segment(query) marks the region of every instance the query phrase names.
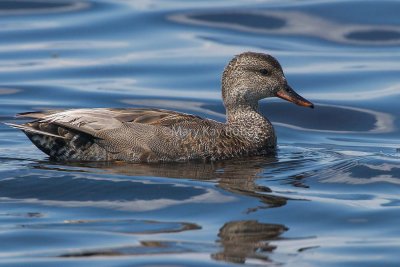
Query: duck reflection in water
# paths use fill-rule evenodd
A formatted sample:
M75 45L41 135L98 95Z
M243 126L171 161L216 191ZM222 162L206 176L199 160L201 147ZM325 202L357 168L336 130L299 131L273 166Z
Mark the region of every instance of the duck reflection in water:
M211 163L198 162L155 164L104 163L69 163L68 165L55 162L50 166L47 162L43 164L39 163L34 165L35 168L44 169L50 169L57 168L58 171L63 171L70 172L72 167L83 172L91 172L92 168L97 171L100 169L106 173L113 174L136 177L161 177L177 179L190 179L216 182L216 186L228 192L238 195L242 195L259 199L262 204L259 206L245 210L245 212L253 212L261 208L266 208L279 207L285 205L288 199L280 196L276 196L272 194L272 190L268 187L257 185L256 181L260 174L268 167L272 168L275 164L279 164L278 159L274 156L268 157L254 157L250 160L246 159L237 159ZM289 229L284 225L263 223L253 220L231 221L227 220L221 227L219 231L217 243L222 247L220 251L211 254L213 259L237 263L243 263L248 259L256 259L264 261L270 261L266 252L272 252L276 247L270 244L270 241L279 239L281 234ZM149 195L145 191L142 197L139 192L134 198L138 199L144 198Z
M213 259L236 263L244 263L248 257L265 261L270 261L268 257L262 252L271 252L276 249L276 246L272 245L268 242L279 239L280 235L284 232L288 230L288 228L279 224L266 224L251 220L245 221L234 221L226 223L219 231L218 238L219 236L219 242L222 246L223 250L212 255Z
M258 198L265 205L260 208L271 207L278 207L286 204L287 198L273 195L271 189L265 186L257 185L255 181L266 166L274 163L278 163L277 156L273 155L268 157L252 157L251 160L245 158L239 159L234 159L217 162L209 163L193 161L194 162L170 163L157 163L153 164L143 163L138 163L134 164L122 162L115 163L109 162L100 162L82 163L76 162L64 163L52 162L52 165L48 165L48 162L42 162L46 164L36 164L32 167L42 169L57 169L57 171L62 171L71 172L70 167L77 167L83 172L91 172L91 170L101 170L107 173L121 175L148 177L158 177L178 179L190 179L208 181L216 181L218 187L226 191L236 194ZM253 209L249 209L249 212L257 210L260 206ZM140 198L140 196L135 197Z

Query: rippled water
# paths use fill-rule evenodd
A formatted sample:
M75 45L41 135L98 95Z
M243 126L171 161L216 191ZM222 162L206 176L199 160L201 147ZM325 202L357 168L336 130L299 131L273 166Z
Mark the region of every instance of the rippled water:
M262 102L261 110L274 124L278 135L279 151L274 158L257 157L212 163L139 164L67 164L52 162L32 145L24 134L0 124L0 266L208 266L244 263L251 265L288 266L399 266L400 236L400 145L399 140L400 48L400 3L396 1L261 1L61 0L1 0L0 5L0 120L13 122L15 113L34 110L85 107L159 107L187 112L224 121L224 111L220 97L220 75L224 66L233 55L249 50L271 53L280 60L292 87L316 104L316 110L304 109L283 101L270 99Z

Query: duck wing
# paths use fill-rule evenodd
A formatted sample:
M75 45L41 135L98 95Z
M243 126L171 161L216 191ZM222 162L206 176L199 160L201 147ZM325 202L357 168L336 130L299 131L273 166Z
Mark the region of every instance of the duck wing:
M172 111L160 109L138 108L97 108L93 109L87 109L57 110L52 110L37 112L18 113L17 117L22 118L32 118L36 120L23 126L28 126L33 123L37 123L43 127L54 125L60 126L64 128L91 135L96 138L96 132L118 128L123 124L134 123L157 126L162 126L170 128L183 123L186 125L202 123L208 121L198 116Z
M60 111L53 110L41 112L21 113L19 117L36 119L34 121L19 125L10 125L25 132L34 144L45 153L57 159L64 160L102 160L119 159L128 160L133 157L135 161L144 161L153 158L170 159L172 155L179 153L172 144L177 141L173 139L172 128L176 126L189 127L212 123L212 122L193 115L160 109L129 108L131 109L95 108L97 109L76 109ZM131 155L126 154L129 150Z

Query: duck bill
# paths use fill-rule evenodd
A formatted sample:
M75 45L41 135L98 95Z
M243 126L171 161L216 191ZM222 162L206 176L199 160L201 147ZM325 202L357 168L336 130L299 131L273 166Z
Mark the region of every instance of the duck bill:
M314 108L314 107L313 103L312 103L296 93L288 84L286 87L286 88L279 90L276 94L276 96L280 98L296 104L300 106Z

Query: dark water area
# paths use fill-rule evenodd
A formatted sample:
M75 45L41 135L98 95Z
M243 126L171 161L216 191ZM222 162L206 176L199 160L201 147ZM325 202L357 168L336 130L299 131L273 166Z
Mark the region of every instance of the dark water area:
M1 0L0 5L0 121L12 122L16 113L36 110L87 107L156 107L176 110L224 121L224 109L220 97L220 75L225 65L234 55L248 50L269 53L278 58L292 87L317 106L314 110L302 108L278 99L262 100L261 110L273 123L277 132L279 149L276 156L245 158L212 163L131 164L117 163L55 163L33 146L23 133L0 123L0 266L231 266L236 264L274 266L400 266L400 141L399 137L400 53L400 1L276 1L46 0Z

